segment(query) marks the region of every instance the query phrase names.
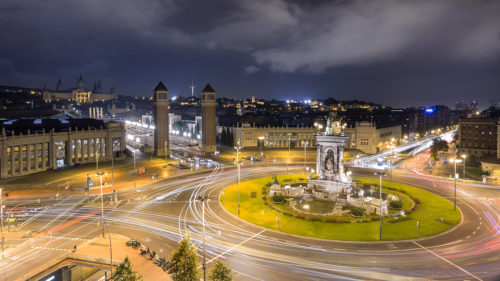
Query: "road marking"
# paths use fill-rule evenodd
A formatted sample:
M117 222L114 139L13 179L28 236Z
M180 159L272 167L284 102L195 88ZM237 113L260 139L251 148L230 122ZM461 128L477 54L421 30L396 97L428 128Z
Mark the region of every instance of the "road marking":
M248 238L236 245L235 245L222 253L211 259L206 263L209 263L218 258L229 252L245 243L267 230L268 229L263 229L263 230L255 234Z
M479 230L480 227L479 226L475 229L478 230Z
M468 239L471 237L471 236L470 235L465 238Z
M471 234L474 235L476 235L474 234L478 231L475 231Z
M393 244L386 244L389 249L398 249L396 248L398 247Z
M459 266L445 258L437 254L433 251L425 247L414 241L413 242L414 244L425 250L442 260L455 267L459 269L465 273L473 277L478 280L482 281L483 280L471 273Z
M69 252L73 250L64 249L56 248L43 247L33 246L30 248L37 249L47 250L60 251L64 251Z

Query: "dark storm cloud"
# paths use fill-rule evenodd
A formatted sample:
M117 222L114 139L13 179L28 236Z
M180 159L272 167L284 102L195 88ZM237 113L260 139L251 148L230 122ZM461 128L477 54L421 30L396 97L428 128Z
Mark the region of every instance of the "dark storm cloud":
M281 98L280 87L272 81L301 81L302 85L294 85L315 96L330 96L332 88L345 97L364 97L365 93L357 86L349 87L349 83L367 82L367 89L378 91L382 98L395 88L402 92L431 91L449 89L449 85L439 86L440 75L446 76L448 82L458 78L468 77L475 84L490 80L492 73L497 73L500 54L500 1L441 0L313 1L294 1L272 0L235 1L127 0L116 1L96 0L75 1L61 0L5 0L0 2L0 83L7 84L15 83L36 86L53 81L60 75L75 80L79 73L120 86L123 92L131 94L141 93L155 80L167 77L173 80L185 76L186 84L192 75L211 81L219 79L221 88L234 95L241 96L264 92ZM458 66L471 71L458 75L453 73L429 74L437 63L444 72ZM489 87L481 87L481 95L493 97L500 90L497 82ZM400 82L388 87L391 76L408 72L408 77L399 77L401 81L408 81L408 89ZM342 87L329 84L333 77L343 77ZM458 91L447 95L448 100L458 98L467 93ZM246 91L237 90L235 81L239 82ZM378 72L386 65L390 65L383 74ZM371 82L372 77L388 81ZM230 81L216 77L230 77Z

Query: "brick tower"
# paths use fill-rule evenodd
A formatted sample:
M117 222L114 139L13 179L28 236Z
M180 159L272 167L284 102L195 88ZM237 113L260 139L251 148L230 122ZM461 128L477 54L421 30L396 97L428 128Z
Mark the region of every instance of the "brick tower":
M153 94L154 106L154 120L155 124L154 139L154 152L155 156L162 156L169 155L169 115L168 117L169 109L169 100L168 91L164 84L160 81L157 86L154 90Z
M216 93L210 85L211 84L207 84L203 90L201 94L201 100L202 122L202 151L209 153L215 152L216 148Z

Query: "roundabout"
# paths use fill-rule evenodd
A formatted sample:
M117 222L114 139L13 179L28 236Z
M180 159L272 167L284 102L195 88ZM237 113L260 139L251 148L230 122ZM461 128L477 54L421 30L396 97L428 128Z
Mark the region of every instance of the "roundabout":
M240 206L239 219L269 229L295 235L324 239L348 241L378 241L380 233L379 215L374 213L366 213L365 209L349 205L343 200L344 205L326 200L308 200L270 196L270 187L277 182L286 182L292 186L304 182L306 175L280 175L276 177L261 177L246 181L241 183L239 196ZM382 240L387 241L416 239L435 235L453 229L461 220L460 210L454 210L452 202L431 192L405 184L395 182L383 181L383 196L393 198L400 198L401 208L395 209L389 207L389 212L383 216L382 225ZM238 217L238 185L232 185L224 189L220 196L221 204L233 216ZM372 187L377 184L378 180L364 177L355 179L358 186ZM367 201L372 198L367 196Z

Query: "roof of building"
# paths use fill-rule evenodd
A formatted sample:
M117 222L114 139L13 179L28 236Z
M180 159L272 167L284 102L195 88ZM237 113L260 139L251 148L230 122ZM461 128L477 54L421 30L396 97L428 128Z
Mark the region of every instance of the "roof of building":
M202 92L211 92L215 93L215 91L208 82L207 84L203 90Z
M162 82L160 81L154 90L155 91L168 91L168 90Z
M6 136L23 134L24 135L28 134L28 130L32 134L37 133L50 132L53 128L55 132L63 132L71 130L73 131L80 130L97 129L106 128L106 125L103 120L93 119L88 118L76 119L42 119L38 118L36 119L17 119L0 121L0 128L5 129Z
M279 185L279 183L275 174L274 179L274 183L275 185Z

